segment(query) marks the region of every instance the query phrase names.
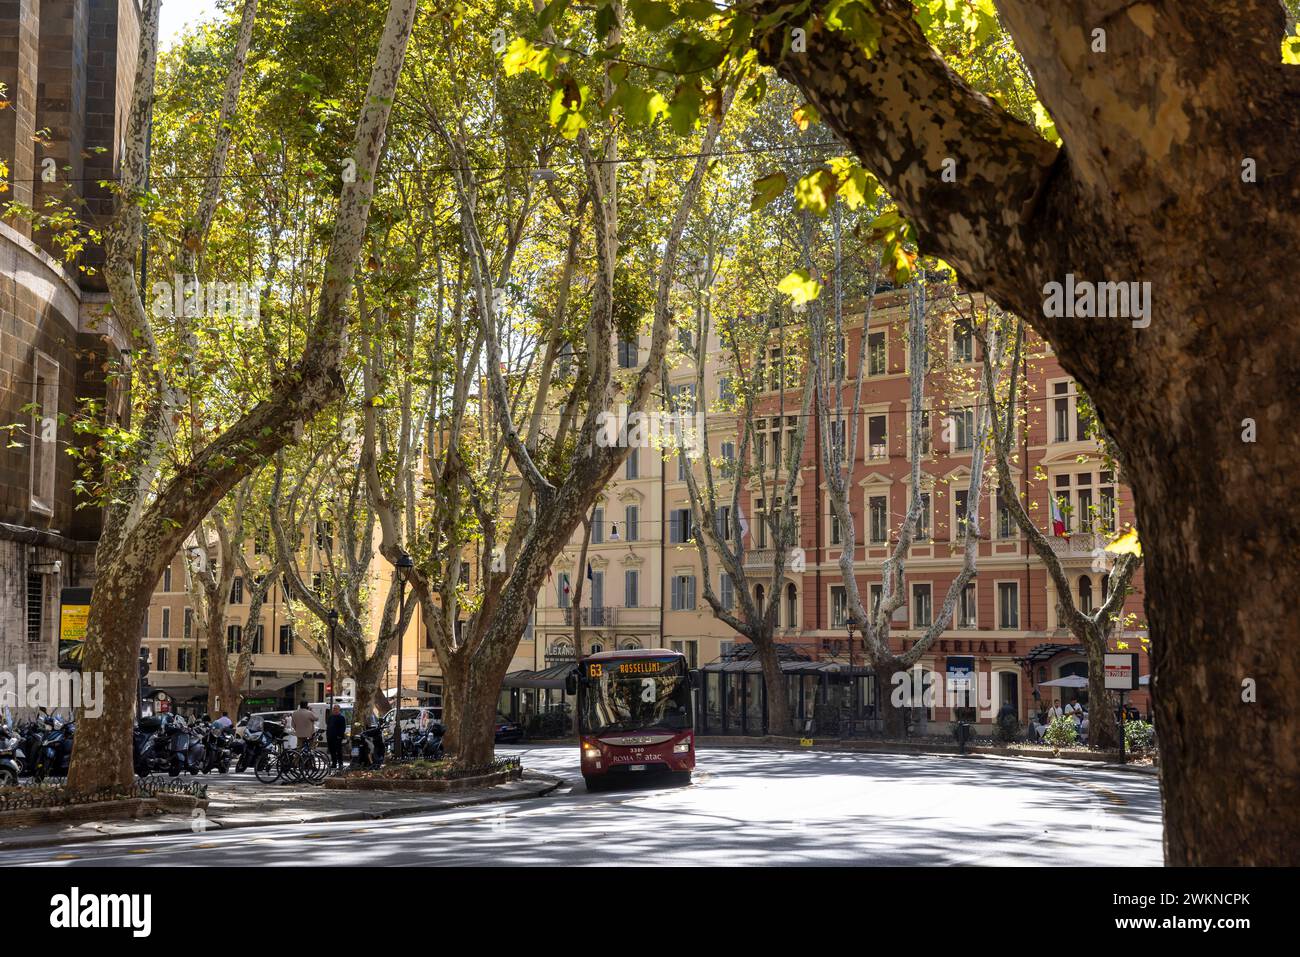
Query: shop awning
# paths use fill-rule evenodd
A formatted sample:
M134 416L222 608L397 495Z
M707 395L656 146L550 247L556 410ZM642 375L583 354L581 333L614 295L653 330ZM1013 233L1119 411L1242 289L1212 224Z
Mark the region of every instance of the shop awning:
M1084 652L1083 645L1077 644L1045 643L1033 647L1026 656L1015 658L1016 662L1032 664L1048 660L1059 654L1066 653L1079 654Z
M564 689L567 676L576 667L571 660L536 671L526 670L508 673L501 684L505 688L548 689Z
M811 661L788 660L780 662L781 670L788 675L809 675L834 674L849 675L850 667L847 662L833 661ZM707 673L762 673L762 663L754 657L745 659L719 660L705 665L701 670ZM860 676L867 676L874 673L871 669L860 665L853 665L853 674Z

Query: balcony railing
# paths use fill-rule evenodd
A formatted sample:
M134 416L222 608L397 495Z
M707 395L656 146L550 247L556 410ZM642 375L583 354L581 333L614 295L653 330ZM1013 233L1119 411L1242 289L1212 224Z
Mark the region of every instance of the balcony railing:
M1107 534L1092 532L1074 532L1067 538L1053 536L1049 538L1053 551L1062 558L1080 558L1091 557L1096 549L1104 549L1110 538Z

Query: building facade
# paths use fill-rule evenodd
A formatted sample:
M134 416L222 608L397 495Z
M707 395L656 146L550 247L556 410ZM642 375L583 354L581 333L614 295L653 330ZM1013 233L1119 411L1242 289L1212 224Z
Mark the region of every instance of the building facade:
M15 212L0 221L0 426L5 428L0 449L0 670L57 668L62 609L85 606L94 580L93 554L100 527L100 511L77 498L75 461L65 451L86 440L74 433L70 420L88 398L104 403L106 414L120 420L126 415L126 339L107 308L107 295L95 269L102 256L93 248L69 258L37 218ZM5 0L0 6L0 128L0 161L7 169L0 201L43 212L51 202L78 211L85 222L102 227L114 208L111 192L98 183L116 177L137 52L139 11L134 0Z

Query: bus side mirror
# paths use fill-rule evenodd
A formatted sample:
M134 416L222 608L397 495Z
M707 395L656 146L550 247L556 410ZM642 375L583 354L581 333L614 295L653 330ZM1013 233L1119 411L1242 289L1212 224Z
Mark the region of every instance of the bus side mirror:
M578 675L576 670L570 672L565 679L565 690L568 695L576 695L578 691Z
M699 669L693 669L689 671L690 688L697 689L702 687L702 676Z

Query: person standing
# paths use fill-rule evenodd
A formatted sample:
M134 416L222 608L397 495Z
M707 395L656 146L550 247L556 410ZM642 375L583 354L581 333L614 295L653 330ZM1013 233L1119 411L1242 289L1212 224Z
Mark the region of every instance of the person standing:
M330 756L330 765L332 769L340 769L343 765L343 744L346 731L346 719L342 713L340 705L334 703L326 724L326 734L327 744Z
M293 734L297 739L297 743L302 746L308 746L318 720L314 712L312 712L307 701L303 700L300 705L299 709L294 712L291 717L291 723Z

